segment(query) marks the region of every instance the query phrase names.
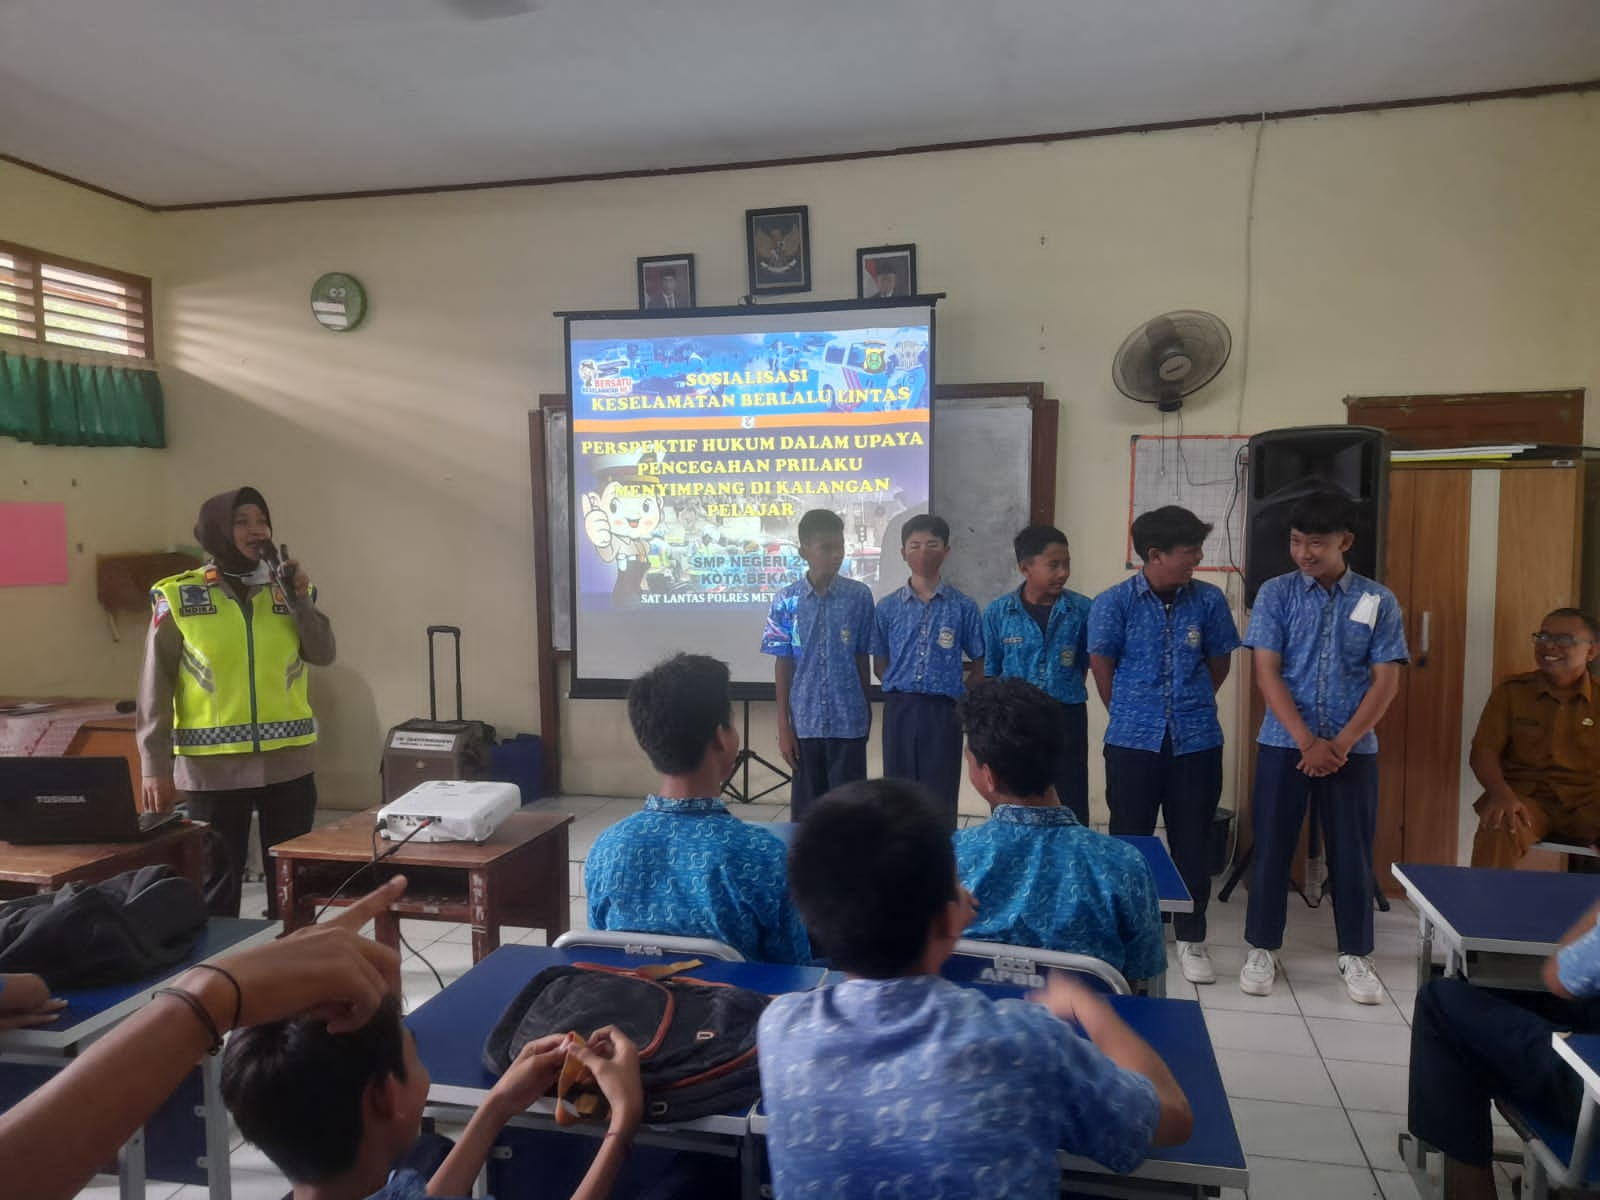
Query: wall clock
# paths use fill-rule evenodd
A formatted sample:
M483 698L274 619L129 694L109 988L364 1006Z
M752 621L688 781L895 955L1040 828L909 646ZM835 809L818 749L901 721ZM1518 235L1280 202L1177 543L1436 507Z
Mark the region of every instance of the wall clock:
M367 297L364 287L353 275L340 272L331 272L319 277L313 286L310 297L312 314L319 324L332 332L349 332L360 325L367 312Z

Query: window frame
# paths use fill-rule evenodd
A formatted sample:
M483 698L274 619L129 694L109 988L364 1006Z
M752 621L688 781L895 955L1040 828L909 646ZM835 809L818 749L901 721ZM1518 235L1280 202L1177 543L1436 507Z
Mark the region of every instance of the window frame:
M32 336L0 333L0 337L63 351L96 354L130 363L155 364L155 322L152 281L149 277L46 251L20 243L0 239L0 255L25 258L31 267L34 316ZM94 276L125 286L135 293L143 309L140 329L145 340L142 350L130 342L126 353L98 347L84 347L48 338L45 319L43 270L48 267Z

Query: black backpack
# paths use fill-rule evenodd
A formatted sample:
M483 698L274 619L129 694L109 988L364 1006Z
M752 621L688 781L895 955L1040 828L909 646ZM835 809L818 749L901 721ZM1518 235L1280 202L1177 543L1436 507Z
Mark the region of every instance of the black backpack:
M69 883L56 892L0 903L0 973L37 973L55 990L103 986L143 979L188 958L207 921L207 905L198 887L166 866L152 866L126 872L99 883Z
M638 1046L647 1123L671 1123L747 1109L760 1098L760 1086L756 1047L757 1022L771 998L750 990L673 974L665 966L632 969L591 964L547 967L526 985L499 1020L484 1046L484 1064L494 1075L502 1074L524 1045L548 1034L574 1032L587 1036L605 1025L615 1025Z

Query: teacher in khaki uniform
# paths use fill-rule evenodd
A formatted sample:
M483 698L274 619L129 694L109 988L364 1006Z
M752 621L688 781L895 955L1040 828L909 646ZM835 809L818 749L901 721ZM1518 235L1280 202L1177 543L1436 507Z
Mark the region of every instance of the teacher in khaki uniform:
M211 558L204 567L160 580L151 591L153 618L147 635L138 704L138 738L144 782L141 803L149 811L170 811L180 794L192 818L212 823L226 842L233 878L215 910L237 916L252 813L258 816L263 863L270 864L269 847L311 830L317 799L313 770L317 729L307 693L307 665L327 666L335 660L335 642L328 618L316 608L316 591L294 561L283 564L293 581L289 593L279 586L262 555L273 539L268 504L256 489L247 487L213 496L202 506L194 537ZM268 887L268 912L277 916L275 888Z

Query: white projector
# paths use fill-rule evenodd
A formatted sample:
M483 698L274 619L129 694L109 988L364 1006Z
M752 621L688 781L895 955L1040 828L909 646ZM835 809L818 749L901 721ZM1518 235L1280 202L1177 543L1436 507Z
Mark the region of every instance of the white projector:
M430 843L487 840L504 821L521 807L521 792L516 784L492 781L432 780L421 783L378 811L376 822L378 831L388 840L397 841L408 838L417 843Z

